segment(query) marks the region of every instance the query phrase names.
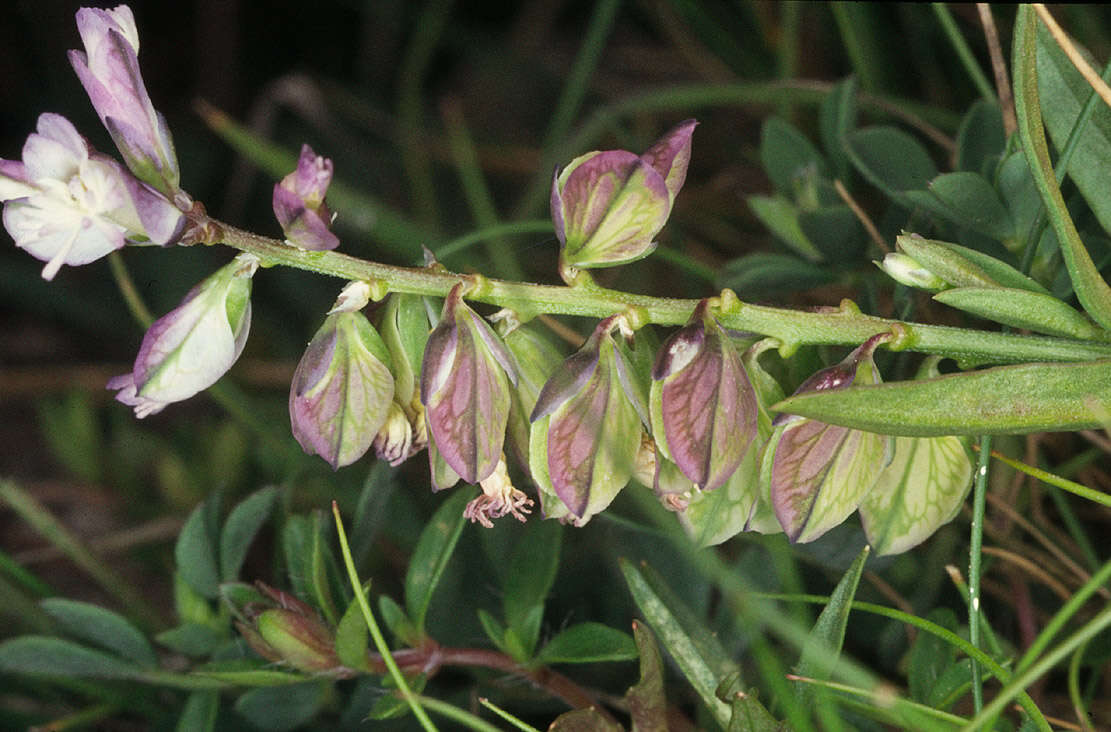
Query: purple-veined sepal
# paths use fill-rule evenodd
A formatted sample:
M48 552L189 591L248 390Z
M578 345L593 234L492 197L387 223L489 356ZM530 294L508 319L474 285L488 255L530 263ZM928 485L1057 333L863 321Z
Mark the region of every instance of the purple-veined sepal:
M653 369L650 399L652 432L661 450L702 490L712 490L724 484L735 471L756 435L757 425L757 404L755 391L746 374L741 358L732 342L710 312L708 300L701 300L688 324L672 335L662 346Z
M529 453L530 417L542 388L565 356L542 332L540 328L531 323L524 323L503 335L503 342L513 354L518 368L518 382L512 392L512 405L507 426L506 449L527 473L529 472Z
M501 456L511 403L510 384L517 383L517 372L513 357L485 320L462 301L463 285L459 284L452 289L445 301L440 321L428 338L421 369L421 396L430 437L446 464L467 483L479 483L494 471Z
M558 497L575 522L580 525L605 508L628 482L633 473L646 413L642 398L633 386L631 370L610 333L624 316L616 315L602 321L581 349L563 362L541 390L531 416L530 449L530 467L533 478L540 487L546 516L557 515L558 511L549 511L544 499L544 492Z
M789 539L794 542L810 542L844 521L859 505L892 457L892 439L888 436L823 423L782 413L772 422L775 428L766 447L761 465L761 483L766 487L777 518ZM838 364L818 372L803 383L795 393L814 390L847 388L852 385L880 383L880 376L872 357L875 348L892 337L886 333L872 337Z
M974 469L965 438L953 436L921 437L895 436L894 441L894 455L859 506L860 517L869 542L879 556L902 553L916 546L957 515L971 487ZM934 378L940 375L936 367L938 357L931 357L923 365L916 378Z
M668 219L675 197L684 181L690 156L690 139L696 122L689 120L672 129L642 156L623 150L595 151L578 157L553 176L550 206L557 237L561 245L561 259L567 265L582 268L609 267L634 261L650 254L657 247L654 239Z
M251 316L250 300L251 280L259 265L258 257L244 252L190 291L179 306L154 322L145 334L132 371L109 380L107 387L118 391L115 399L134 408L135 414L140 418L159 412L170 403L185 400L215 383L234 363L241 353L248 334Z

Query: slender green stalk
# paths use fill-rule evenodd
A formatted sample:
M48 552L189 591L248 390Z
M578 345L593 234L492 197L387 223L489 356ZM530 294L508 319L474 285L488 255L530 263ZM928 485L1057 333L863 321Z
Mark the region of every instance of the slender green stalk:
M149 630L164 627L165 623L157 611L147 603L142 594L102 561L33 497L12 481L0 479L0 499L7 503L22 519L89 575L108 593L115 598Z
M442 114L447 131L448 142L460 181L462 190L477 226L484 229L496 227L500 222L496 207L482 170L473 140L466 125L461 106L458 102L446 102L442 107ZM485 240L486 250L496 272L509 279L523 279L523 270L515 254L506 241L498 237L490 237Z
M1013 468L1055 487L1107 507L1111 507L1111 495L1093 489L1008 457L997 452L993 452L992 457Z
M1081 552L1089 569L1093 571L1099 567L1100 561L1094 547L1064 491L1053 485L1047 483L1049 496L1057 510L1065 527L1071 538L1075 541Z
M879 89L882 75L874 62L879 60L879 56L872 47L872 43L866 28L861 27L859 14L865 6L846 2L834 2L829 5L834 17L840 36L853 68L860 80L862 88L869 91L875 91Z
M981 585L983 524L984 519L990 455L991 435L985 435L980 438L979 460L974 485L973 513L971 525L968 595L969 605L969 639L971 644L978 648L980 643ZM979 712L983 705L983 697L981 669L974 658L972 664L972 688L975 711Z
M488 709L523 732L540 732L540 731L490 702L487 698L480 697L478 701L484 707Z
M448 703L432 697L424 696L414 696L415 701L440 715L445 717L467 729L476 730L480 732L502 732L499 728L475 715Z
M376 647L389 672L390 676L417 719L426 731L435 732L436 728L421 705L425 701L413 692L393 657L368 603L354 564L337 503L333 501L332 508L344 563L356 598Z
M1084 700L1079 687L1079 671L1083 657L1088 647L1088 642L1084 642L1073 654L1069 663L1067 683L1069 696L1078 720L1085 732L1092 732L1093 728L1091 724Z
M489 239L510 235L533 234L552 234L552 222L548 219L532 219L522 221L503 223L475 230L450 241L437 248L434 253L440 261L448 260L464 252L476 244L482 243ZM553 241L555 236L550 236Z
M620 4L620 0L600 0L594 7L584 39L551 118L543 146L544 149L549 149L557 142L565 139L577 113L581 106L589 86L589 80L598 64L605 46L605 41L611 30Z
M0 574L7 574L28 592L39 597L48 597L57 593L51 587L21 565L0 548Z
M945 3L935 2L930 4L946 36L982 98L989 102L996 101L995 91L991 82L983 71Z
M399 75L399 92L397 108L401 145L402 161L410 184L417 220L426 226L436 228L438 220L438 210L430 163L423 141L423 114L422 103L424 79L449 19L454 0L429 0L414 26L415 30L403 58Z
M999 657L1003 655L1003 650L988 621L981 607L979 621L986 643L990 651L994 656ZM970 596L970 590L968 585L956 570L950 574L953 583L961 594L964 601L971 613Z
M146 305L139 293L119 251L115 251L110 253L108 258L111 272L118 288L133 317L142 327L147 328L154 320L154 316Z
M998 693L963 729L969 731L983 728L988 722L1005 709L1006 705L1073 651L1100 633L1111 625L1111 607L1108 607L1066 640L1024 671L1013 676Z
M283 265L345 279L378 282L393 291L443 297L458 282L470 283L467 299L513 309L526 319L542 313L599 318L622 312L629 313L637 324L680 325L686 322L697 304L696 300L643 296L585 284L574 287L531 284L490 279L477 275L461 275L435 269L407 268L370 262L335 252L310 252L212 220L217 240L260 257L264 266ZM1077 361L1111 357L1111 345L1051 337L1018 335L921 324L909 324L861 314L850 302L835 311L809 312L753 305L737 300L730 290L725 292L718 312L720 321L729 328L763 334L780 340L785 357L802 345L859 345L873 335L897 328L901 333L897 347L984 363L1035 361Z
M1016 664L1016 673L1029 667L1075 614L1081 609L1090 597L1111 580L1111 560L1102 566L1084 585L1079 588L1057 612L1045 626Z
M844 693L859 697L869 702L868 706L873 710L882 709L886 704L890 704L892 709L911 711L922 718L941 723L955 728L967 722L965 718L912 701L898 698L892 700L884 696L885 690L881 688L865 689L841 683L791 675L788 679L801 683ZM888 721L898 723L903 720L899 717L892 714Z
M36 725L34 729L40 732L61 732L65 730L85 728L108 718L121 710L120 706L112 703L105 703L92 706L71 714L40 725Z

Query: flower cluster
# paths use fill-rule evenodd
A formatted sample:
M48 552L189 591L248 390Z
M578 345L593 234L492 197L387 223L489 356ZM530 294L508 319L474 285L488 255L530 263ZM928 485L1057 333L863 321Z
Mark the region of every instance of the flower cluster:
M426 448L435 491L462 481L482 487L465 514L483 525L508 514L524 521L535 501L513 485L517 474L534 483L544 516L582 525L608 506L633 478L649 486L704 543L715 543L741 530L784 531L792 541L813 541L859 508L868 536L879 551L904 551L953 515L970 481L969 458L956 438L893 438L784 414L772 421L769 409L784 396L777 382L760 367L759 355L776 344L766 340L746 347L718 321L725 295L698 302L687 323L656 348L632 310L604 318L576 352L565 358L535 326L504 310L497 330L465 301L482 280L462 275L441 304L412 294L391 293L374 325L363 311L372 297L384 297L367 282L349 282L304 351L291 382L288 405L293 436L307 453L319 455L336 470L357 461L371 449L394 466ZM178 163L165 121L152 104L138 69L138 38L131 10L122 5L114 10L81 9L76 16L85 51L72 51L69 59L126 165L93 150L67 119L44 113L18 161L0 160L0 188L5 226L18 245L46 263L42 276L52 279L63 264L86 264L126 245L191 243L207 219L179 185ZM640 156L626 150L590 151L556 172L551 185L551 210L564 278L575 270L624 264L650 254L686 177L695 120L679 123ZM261 259L244 252L191 290L181 304L149 326L132 369L107 384L141 418L214 385L242 353L251 321L250 290ZM288 246L331 251L339 245L325 199L334 164L304 145L296 169L274 186L273 209ZM967 249L901 236L899 251L880 265L902 282L929 289L1026 284L1021 274L991 267ZM303 609L283 607L252 615L251 645L309 671L335 667L322 632ZM893 335L883 332L802 384L797 393L879 383L872 353Z

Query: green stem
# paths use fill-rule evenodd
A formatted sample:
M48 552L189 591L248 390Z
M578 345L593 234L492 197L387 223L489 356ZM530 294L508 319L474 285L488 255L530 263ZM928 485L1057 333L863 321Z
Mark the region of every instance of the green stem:
M108 258L111 272L118 288L135 320L143 327L147 329L154 320L154 316L146 305L139 293L119 251L113 251Z
M967 722L965 718L915 702L906 699L896 698L893 703L888 699L883 699L883 689L866 689L842 683L798 676L789 676L790 680L859 697L867 701L874 713L882 709L885 703L892 703L893 708L911 710L922 718L929 719L953 727L958 726ZM899 717L893 714L887 721L896 724L903 720Z
M991 447L991 435L985 435L980 438L979 459L974 486L973 514L971 527L968 595L969 603L969 642L979 649L980 639L980 618L981 606L980 591L981 583L983 526ZM979 712L983 706L983 695L980 665L973 658L972 665L972 688L975 711Z
M433 697L423 696L417 696L416 699L421 705L467 729L476 730L480 732L502 732L498 727L465 710Z
M967 42L964 38L946 4L939 2L933 2L932 7L946 36L952 45L966 71L971 78L982 98L989 102L996 101L995 90L980 66Z
M460 254L476 244L481 243L489 239L510 235L531 234L552 234L552 222L547 219L532 219L528 220L499 224L473 231L452 240L437 248L434 253L441 262ZM554 236L550 236L551 240L555 241Z
M1057 647L1048 653L1040 660L1021 673L1016 673L999 692L963 729L969 731L985 728L986 723L1004 710L1006 705L1069 654L1111 625L1111 608L1107 608Z
M479 697L478 701L484 707L488 709L501 718L523 732L540 732L540 731L490 702L489 700L483 697Z
M1079 685L1079 672L1082 660L1088 646L1086 641L1073 654L1069 664L1067 682L1069 696L1078 720L1085 732L1092 732L1092 728Z
M1107 507L1111 507L1111 495L1101 492L1016 460L996 452L992 454L994 458L1015 469L1048 484Z
M355 595L376 647L389 672L390 676L417 719L425 730L433 732L437 729L423 708L421 699L413 692L393 657L373 614L362 588L362 584L356 571L337 504L333 501L332 508L344 563Z
M145 601L141 593L129 584L106 564L94 555L88 548L33 497L10 480L0 480L0 499L7 503L22 519L89 575L107 592L114 597L148 629L159 629L166 625L157 611Z
M542 313L602 318L616 313L635 311L635 319L644 324L681 325L687 321L699 301L638 295L598 287L570 287L511 282L429 269L408 268L375 263L335 252L309 252L212 220L218 241L259 256L264 266L283 265L349 280L377 281L386 284L391 291L443 297L459 282L470 282L467 299L513 309L526 319ZM872 336L898 327L904 334L897 340L900 347L984 364L1031 361L1080 361L1111 357L1111 345L1043 336L1025 336L941 326L910 324L861 314L851 303L819 313L753 305L736 300L730 291L724 299L718 317L725 327L762 334L779 340L784 357L803 345L858 345Z

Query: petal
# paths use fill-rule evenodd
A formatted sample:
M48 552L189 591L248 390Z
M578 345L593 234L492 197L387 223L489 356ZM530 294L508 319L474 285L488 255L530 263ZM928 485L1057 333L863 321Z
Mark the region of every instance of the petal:
M614 150L584 155L572 163L561 176L563 181L560 187L567 246L571 252L575 252L590 238L606 216L614 199L640 164L639 158L629 151Z
M682 122L667 133L640 157L651 166L664 178L671 200L674 201L685 180L691 154L691 136L698 122L692 118Z

